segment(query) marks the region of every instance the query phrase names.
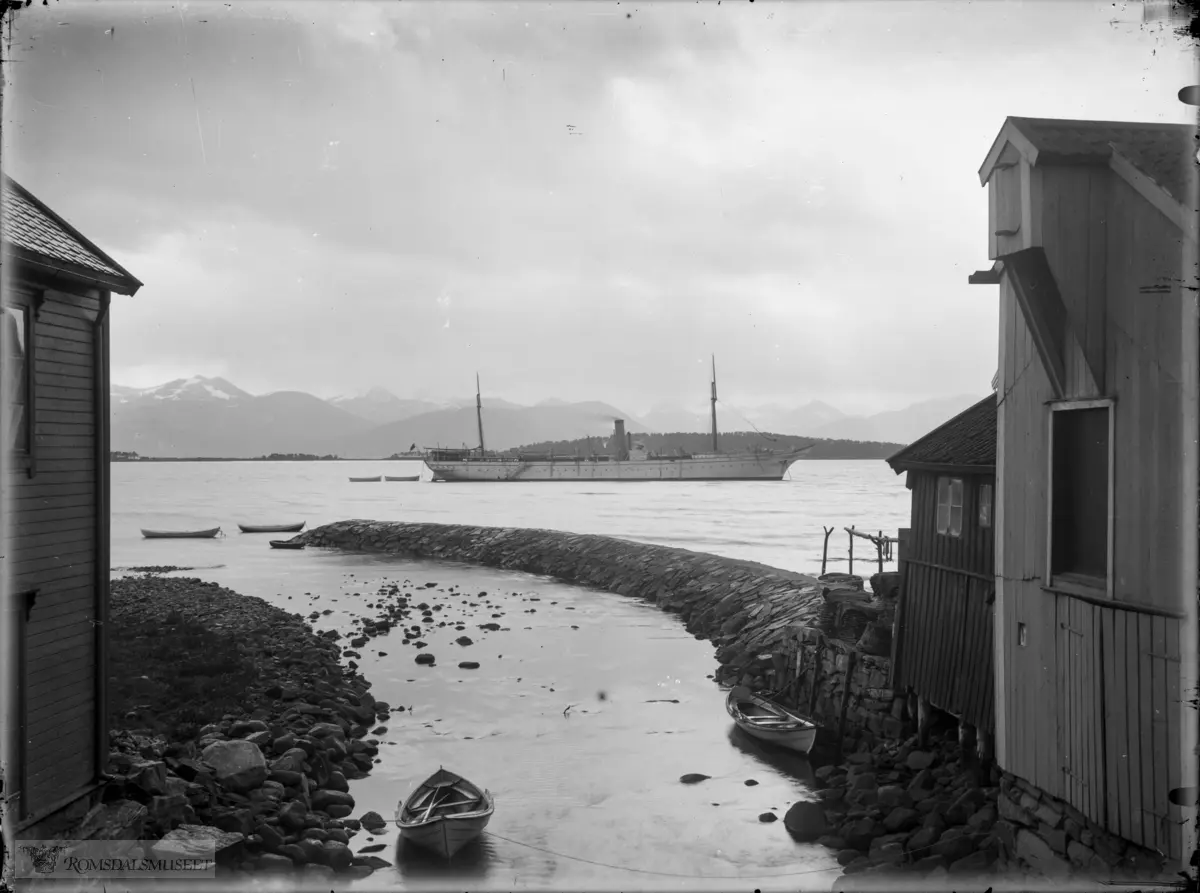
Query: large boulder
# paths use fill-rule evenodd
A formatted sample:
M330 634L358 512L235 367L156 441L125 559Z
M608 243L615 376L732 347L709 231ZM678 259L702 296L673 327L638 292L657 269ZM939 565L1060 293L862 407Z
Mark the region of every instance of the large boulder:
M266 761L258 746L243 740L213 742L201 754L202 760L214 769L217 782L223 787L234 792L246 792L259 787L268 778L268 769Z
M800 842L811 842L829 833L824 808L821 803L813 801L799 801L791 806L785 816L784 821L785 826L794 839Z
M244 834L225 831L212 826L184 824L167 833L162 839L155 842L151 848L155 857L159 859L214 859L218 864L229 865L240 859L243 850Z

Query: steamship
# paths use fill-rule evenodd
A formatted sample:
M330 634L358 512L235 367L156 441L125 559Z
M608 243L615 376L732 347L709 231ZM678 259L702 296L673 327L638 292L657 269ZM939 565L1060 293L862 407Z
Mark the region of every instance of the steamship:
M478 376L476 401L479 447L472 449L428 449L424 460L432 472L434 481L573 481L577 480L680 481L782 480L790 465L813 445L789 450L759 449L729 453L719 452L716 413L717 395L714 358L711 400L713 452L704 454L650 455L642 443L634 441L631 433L625 431L624 420L616 419L607 454L580 456L531 455L503 456L488 455L485 450Z

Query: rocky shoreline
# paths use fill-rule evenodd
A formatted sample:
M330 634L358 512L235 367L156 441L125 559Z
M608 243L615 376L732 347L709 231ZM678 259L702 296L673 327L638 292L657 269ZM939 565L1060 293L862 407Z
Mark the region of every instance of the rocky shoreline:
M155 568L153 572L112 581L110 650L119 660L110 675L110 755L102 807L87 818L81 837L156 840L155 853L185 848L189 839L214 841L221 875L297 871L312 878L359 878L391 863L350 847L354 837L387 827L377 812L352 818L356 807L347 782L366 776L374 765L391 707L370 695L370 683L342 664L336 633L317 634L297 615L199 579L158 577L170 568ZM179 688L194 680L192 701L181 704ZM142 672L133 678L121 662L135 662ZM180 641L203 645L182 656Z

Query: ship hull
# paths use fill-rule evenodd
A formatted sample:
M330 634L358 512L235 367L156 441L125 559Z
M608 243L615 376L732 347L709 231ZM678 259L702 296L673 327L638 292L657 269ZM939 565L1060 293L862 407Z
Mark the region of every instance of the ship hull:
M631 461L598 461L584 458L575 459L523 461L512 459L481 459L458 461L427 461L435 481L458 482L474 481L479 482L622 481L720 481L781 480L799 454L776 455L756 454L743 456L720 456L671 459L647 459Z

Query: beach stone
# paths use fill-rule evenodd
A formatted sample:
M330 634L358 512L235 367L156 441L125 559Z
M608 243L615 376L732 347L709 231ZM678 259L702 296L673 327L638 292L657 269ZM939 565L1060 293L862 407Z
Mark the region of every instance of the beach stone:
M336 871L342 871L350 867L354 860L353 853L346 844L336 841L329 840L322 844L324 849L323 860Z
M304 849L296 843L287 843L278 848L278 853L290 858L294 866L301 866L307 863L308 856Z
M240 859L244 848L245 835L235 832L228 832L212 826L189 824L184 824L166 834L150 846L156 858L165 859L207 858L214 855L218 864L227 865Z
M132 762L125 774L127 783L150 795L164 795L168 793L167 780L167 767L165 761L140 759Z
M268 852L259 855L256 859L254 864L255 870L267 873L283 872L290 873L295 869L295 863L289 856L274 852Z
M435 661L435 656L430 652L422 652L416 656L415 661L417 664L428 665L432 665Z
M834 856L839 865L845 866L861 858L862 854L859 850L847 848L838 851Z
M268 851L275 852L277 848L285 843L284 837L275 826L261 821L255 828L255 832L261 840L264 848Z
M689 773L680 777L679 781L684 784L696 784L712 777L699 773Z
M246 720L233 723L228 733L231 738L243 738L252 733L263 732L268 732L269 728L267 724L260 720Z
M785 815L784 820L785 826L793 838L801 842L814 841L828 832L828 825L823 806L819 803L812 801L799 801L791 806Z
M329 866L317 863L310 863L303 866L301 872L301 876L307 878L318 878L324 880L331 879L336 876L336 872Z
M458 667L462 669L478 669L480 665L479 662L473 661L463 661L458 663Z
M935 760L935 755L927 751L912 751L908 756L905 762L909 770L918 771L929 768Z
M320 722L313 725L308 731L308 736L318 740L327 738L331 736L344 740L346 736L346 731L342 726L335 723L330 723Z
M758 817L759 821L763 823L769 823L777 821L778 817L775 813L769 812L763 812Z
M278 813L280 824L287 828L294 830L299 830L305 827L305 820L307 811L303 803L293 800L285 805Z
M336 790L319 790L311 796L313 809L328 812L327 806L342 806L349 807L352 811L356 801L350 793Z
M455 641L457 644L464 647L473 644L473 640L468 636L465 635L458 637Z
M387 825L386 821L377 812L369 811L363 815L359 821L363 829L373 833L386 829Z

